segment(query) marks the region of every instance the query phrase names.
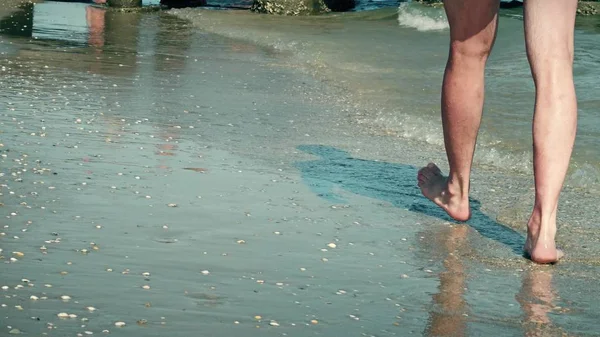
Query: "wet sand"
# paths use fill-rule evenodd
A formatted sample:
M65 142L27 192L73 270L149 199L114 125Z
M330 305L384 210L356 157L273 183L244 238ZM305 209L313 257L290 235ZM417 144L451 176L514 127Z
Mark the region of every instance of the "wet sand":
M0 60L7 70L0 82L0 103L5 109L0 115L0 212L2 216L0 291L1 335L16 334L58 336L96 335L137 336L234 336L394 336L537 335L541 336L594 335L596 316L595 269L588 261L575 267L534 267L518 254L524 231L496 222L497 208L477 210L470 226L451 224L420 196L414 182L418 163L442 155L421 144L422 152L411 151L415 143L383 140L345 123L348 98L311 74L290 66L288 55L273 49L192 29L190 24L163 13L143 14L103 13L102 43L66 47L62 41L37 41L5 36L19 51ZM128 21L130 36L118 33Z

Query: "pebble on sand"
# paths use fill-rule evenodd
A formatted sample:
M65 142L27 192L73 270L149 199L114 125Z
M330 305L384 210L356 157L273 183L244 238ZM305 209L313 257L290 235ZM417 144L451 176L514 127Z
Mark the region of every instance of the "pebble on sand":
M31 295L30 298L30 300L36 301L39 300L39 297L35 296L36 295Z
M242 239L240 240L235 241L239 244L245 244L246 242L246 241Z
M9 332L9 334L21 334L21 331L20 330L15 328L16 329L11 329Z
M127 324L125 322L119 321L120 322L116 322L113 324L117 327L123 327Z
M337 247L338 246L334 243L330 243L327 245L328 247L333 249Z
M17 252L13 252L13 256L19 258L23 257L24 255L24 253L16 251Z
M312 322L310 323L314 325L318 324L318 320L314 319L309 322Z
M143 285L142 288L146 290L149 290L150 288L150 286L148 285Z
M97 311L96 310L96 308L91 306L87 306L89 307L86 307L86 311L87 310L91 312Z
M65 312L57 314L57 317L63 319L69 318L69 314L67 313L63 313Z
M270 321L269 325L277 327L281 325L278 323L279 322L274 321Z
M61 298L63 301L68 301L72 298L70 296L66 295L62 295Z
M204 275L208 275L211 273L207 270L204 270L200 272Z

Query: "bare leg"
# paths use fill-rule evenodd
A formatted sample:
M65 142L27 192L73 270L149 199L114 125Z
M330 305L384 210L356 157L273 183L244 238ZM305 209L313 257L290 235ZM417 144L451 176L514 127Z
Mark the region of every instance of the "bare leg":
M536 190L534 208L528 224L528 234L525 250L536 263L552 263L562 257L562 252L556 249L555 242L557 209L559 196L568 167L576 133L577 115L577 106L572 69L573 64L574 24L577 5L577 0L525 0L525 28L527 53L536 87L536 98L533 125L533 135L535 186Z
M450 168L449 177L443 176L437 166L431 163L419 171L418 182L423 194L443 209L453 218L460 221L466 221L470 216L468 196L470 180L470 173L484 102L484 75L485 65L492 48L497 31L499 0L445 0L445 9L450 25L450 35L451 39L449 55L446 67L442 89L442 117L445 145Z

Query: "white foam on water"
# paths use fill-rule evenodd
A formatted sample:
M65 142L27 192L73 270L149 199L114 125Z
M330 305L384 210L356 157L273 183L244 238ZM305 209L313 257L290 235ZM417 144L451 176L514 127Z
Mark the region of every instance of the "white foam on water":
M398 22L400 26L414 28L420 31L437 31L449 29L449 24L445 15L442 9L432 8L426 11L408 4L409 3L401 3L398 10Z

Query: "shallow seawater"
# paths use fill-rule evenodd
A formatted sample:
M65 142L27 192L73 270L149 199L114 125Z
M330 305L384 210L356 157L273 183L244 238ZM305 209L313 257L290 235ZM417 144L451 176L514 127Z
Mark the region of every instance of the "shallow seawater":
M560 239L570 258L555 267L534 267L519 255L524 238L522 220L531 202L528 177L513 172L477 170L473 220L467 225L452 224L421 197L413 181L419 164L444 157L435 144L376 131L365 115L371 97L386 98L382 83L392 83L397 66L391 56L365 70L365 61L340 58L335 69L328 68L328 60L351 51L352 35L359 31L375 34L385 27L399 27L394 12L357 12L331 22L268 17L262 25L282 24L271 36L276 44L258 43L249 37L264 27L244 12L182 11L195 22L184 21L168 13L118 13L80 4L40 3L14 12L2 20L0 98L0 198L2 266L0 273L0 334L48 335L185 336L199 334L213 336L329 336L594 335L597 318L597 230L591 222L591 205L597 205L597 195L573 187L566 190L564 205L570 209ZM366 84L380 83L369 90L355 81L356 71L363 71ZM405 63L415 68L411 78L418 79L418 59L405 59ZM315 56L322 67L297 62ZM59 8L73 14L60 18L51 14ZM328 35L338 43L337 54L323 35ZM200 19L212 29L194 27ZM236 31L236 24L246 24L247 31ZM340 72L337 82L327 76ZM401 98L387 98L393 106Z

